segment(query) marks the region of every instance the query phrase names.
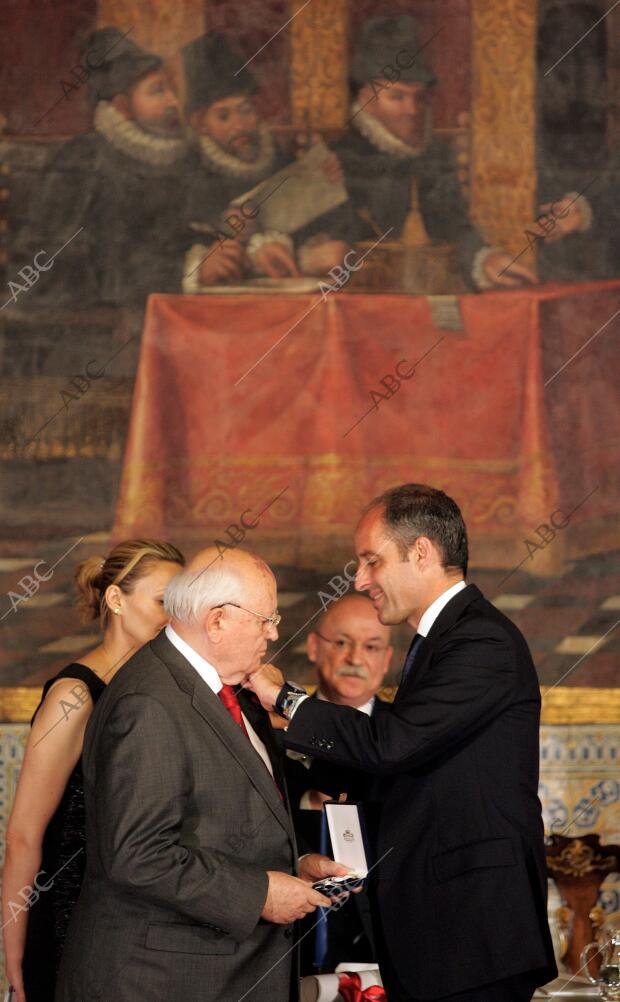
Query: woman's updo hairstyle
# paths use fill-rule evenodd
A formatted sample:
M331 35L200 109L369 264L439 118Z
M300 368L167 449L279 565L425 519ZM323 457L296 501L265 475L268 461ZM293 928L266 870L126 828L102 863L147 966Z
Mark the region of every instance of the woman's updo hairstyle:
M100 619L102 630L106 626L109 615L105 594L108 586L117 585L125 595L131 593L137 581L147 575L155 563L162 561L169 561L184 566L186 561L180 551L170 543L147 539L123 541L113 548L107 556L91 556L78 565L75 574L75 581L78 593L78 600L83 622Z

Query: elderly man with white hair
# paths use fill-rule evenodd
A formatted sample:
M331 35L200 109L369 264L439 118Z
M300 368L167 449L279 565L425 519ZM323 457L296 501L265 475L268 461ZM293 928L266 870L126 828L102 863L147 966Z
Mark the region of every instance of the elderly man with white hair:
M214 547L200 552L168 585L164 601L171 622L157 638L139 650L111 680L91 719L83 745L88 857L81 897L72 918L61 968L57 1002L92 1002L105 996L120 1002L141 1002L145 998L208 1002L251 997L253 1002L285 1002L295 995L292 941L294 922L330 900L312 888L312 882L327 875L344 875L346 869L315 853L299 862L281 768L267 715L248 693L237 691L260 666L269 640L278 639L276 581L269 567L255 555L239 550L221 556Z

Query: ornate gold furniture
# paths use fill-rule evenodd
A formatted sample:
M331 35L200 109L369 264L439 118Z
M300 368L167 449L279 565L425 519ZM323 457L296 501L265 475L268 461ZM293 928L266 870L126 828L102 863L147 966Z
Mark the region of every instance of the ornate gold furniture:
M601 884L608 875L620 872L620 845L600 845L600 835L591 833L577 837L567 837L556 833L550 836L546 854L549 874L555 881L562 897L571 914L562 916L570 927L568 948L564 958L567 967L575 974L581 971L581 950L596 938L596 932L604 922L604 915L597 902ZM594 956L590 962L592 973L598 971L600 961Z

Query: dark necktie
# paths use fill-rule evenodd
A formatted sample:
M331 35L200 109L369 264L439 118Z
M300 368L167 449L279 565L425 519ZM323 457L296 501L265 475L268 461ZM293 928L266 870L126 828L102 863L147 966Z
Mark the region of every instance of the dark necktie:
M218 694L220 700L230 714L233 719L247 737L249 737L242 715L242 713L238 698L233 686L224 684Z
M405 682L413 666L419 648L422 642L425 638L422 635L416 634L413 639L406 657L401 679L401 685Z

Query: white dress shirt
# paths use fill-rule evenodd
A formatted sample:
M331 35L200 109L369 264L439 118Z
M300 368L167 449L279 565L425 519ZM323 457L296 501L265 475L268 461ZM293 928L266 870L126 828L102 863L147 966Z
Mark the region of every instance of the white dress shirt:
M421 636L426 637L440 613L452 598L466 587L466 581L460 580L440 595L425 611L421 617L417 629L417 634Z
M215 667L194 650L188 643L175 632L171 625L167 625L165 629L166 636L173 645L191 665L213 692L217 695L222 688L223 684ZM265 747L246 717L242 711L242 716L250 742L273 778L273 770L269 756Z
M369 716L371 716L375 701L375 697L373 695L371 699L361 706L356 708L360 712L364 713ZM328 697L323 694L319 689L316 694L317 698L322 701L329 701Z
M440 595L425 611L420 619L417 630L417 635L426 637L439 614L452 598L466 587L466 581L460 580ZM372 708L372 701L357 709L370 715ZM296 703L291 713L291 719L299 707L306 697L302 697ZM319 693L318 698L326 699Z

